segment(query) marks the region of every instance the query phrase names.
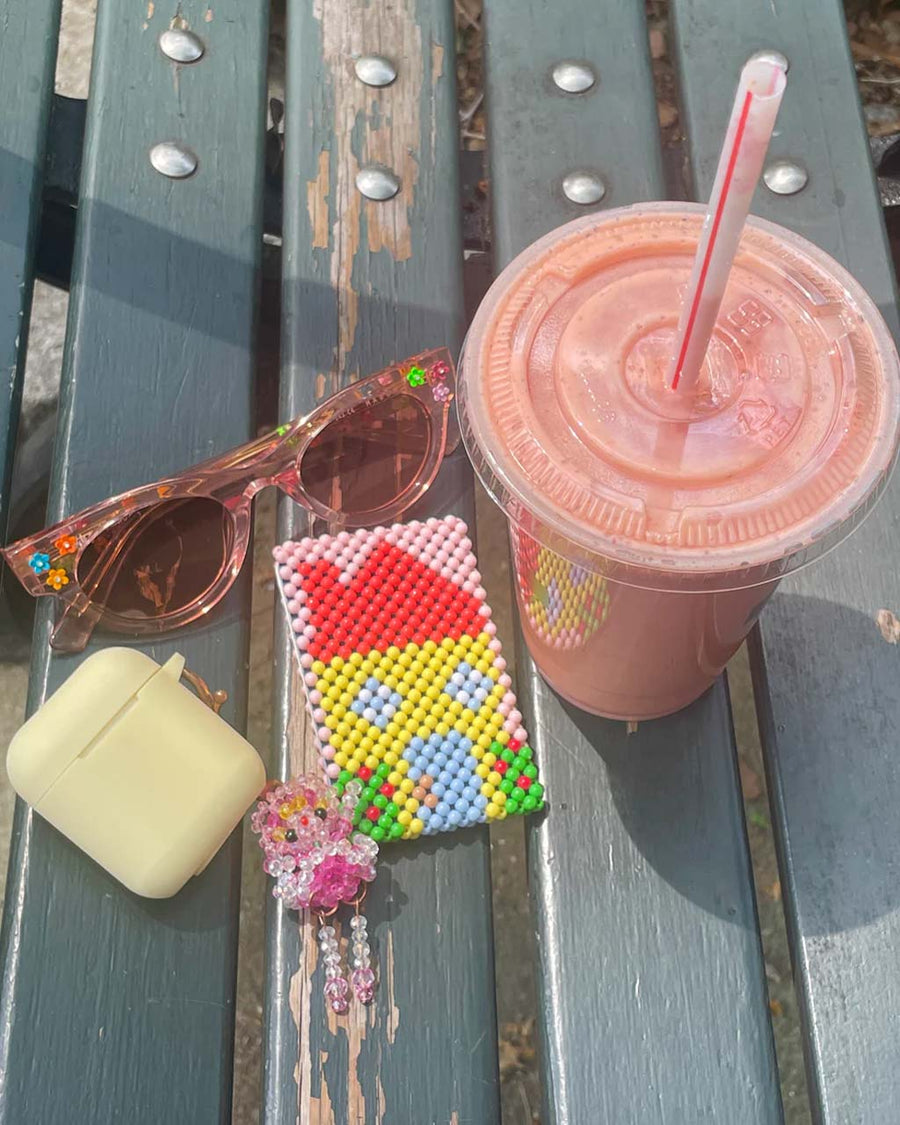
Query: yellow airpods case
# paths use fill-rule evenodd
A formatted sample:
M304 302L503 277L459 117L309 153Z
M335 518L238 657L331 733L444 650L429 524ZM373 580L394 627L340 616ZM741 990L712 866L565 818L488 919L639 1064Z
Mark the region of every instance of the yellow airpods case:
M175 894L212 859L267 781L263 764L253 747L180 681L185 658L175 655L162 667L137 649L109 648L90 656L13 737L7 756L7 770L14 789L26 802L129 889L142 896L161 899Z

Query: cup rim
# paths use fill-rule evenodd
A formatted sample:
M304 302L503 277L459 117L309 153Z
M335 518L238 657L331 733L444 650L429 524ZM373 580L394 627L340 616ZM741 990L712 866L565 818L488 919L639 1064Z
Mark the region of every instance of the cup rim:
M749 545L691 548L618 541L560 512L549 499L534 491L511 457L503 457L487 438L484 413L472 408L477 394L471 361L473 337L480 348L482 334L517 275L548 250L584 230L610 224L636 212L703 217L706 210L703 204L666 201L628 205L579 218L546 234L513 259L496 278L473 318L459 357L459 411L463 441L481 484L513 523L567 559L625 584L653 589L709 591L736 589L766 583L809 564L835 547L864 521L885 489L897 457L897 441L900 430L900 365L893 339L878 308L861 285L840 263L810 241L768 220L750 216L746 225L768 237L787 242L792 250L849 292L870 329L890 393L885 396L883 424L854 486L844 491L838 514L823 506L788 531Z

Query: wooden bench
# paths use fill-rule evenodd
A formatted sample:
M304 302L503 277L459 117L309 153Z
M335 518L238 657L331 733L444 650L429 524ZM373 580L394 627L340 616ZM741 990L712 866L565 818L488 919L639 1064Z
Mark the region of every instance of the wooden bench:
M723 680L687 712L636 731L577 713L547 690L519 645L519 686L546 780L551 812L527 831L539 986L544 1125L782 1121L781 1105L727 691ZM257 285L262 238L266 20L264 7L236 0L182 0L178 14L206 43L202 61L177 70L156 45L169 9L107 0L100 10L80 188L70 314L50 514L53 518L241 441L252 431ZM900 495L896 487L850 544L783 584L752 640L753 663L814 1113L829 1125L897 1120L900 776L894 751L900 696L896 649L880 640L875 614L900 605L896 562ZM463 311L452 5L446 0L289 2L282 264L281 417L290 418L354 376L429 344L461 342ZM18 808L2 937L4 985L0 1007L0 1121L197 1125L230 1120L240 841L237 834L203 875L170 902L136 900L23 807ZM265 1124L493 1125L500 1120L488 832L471 829L452 840L386 850L369 910L382 973L372 1015L337 1021L324 1012L314 946L269 898L263 1120ZM643 1L490 0L485 11L494 270L550 228L585 212L560 190L568 171L587 170L605 183L604 207L671 195L660 149ZM793 158L809 171L807 187L787 197L760 188L753 210L809 236L857 274L896 330L895 292L840 11L830 0L784 5L767 0L671 0L692 198L707 196L739 66L753 50L777 46L790 60L790 84L771 156ZM0 50L0 363L0 451L4 501L25 343L53 79L59 0L10 4ZM208 622L149 648L158 660L177 649L230 697L226 717L240 727L246 714L247 581ZM282 617L278 617L274 774L310 763L295 671ZM446 463L426 510L473 516L471 477L460 453ZM29 704L33 707L73 670L73 658L49 657L47 616L38 617ZM170 181L149 166L149 147L166 139L188 142L200 160L194 177ZM599 80L585 95L559 92L549 74L562 58L588 61ZM369 52L397 59L398 81L383 90L361 84L353 58ZM394 199L372 203L356 190L356 170L371 163L400 180ZM305 527L303 512L283 505L279 533Z

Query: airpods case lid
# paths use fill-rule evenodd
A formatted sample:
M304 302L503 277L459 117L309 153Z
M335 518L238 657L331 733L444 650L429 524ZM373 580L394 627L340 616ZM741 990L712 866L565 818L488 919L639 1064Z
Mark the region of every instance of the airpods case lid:
M211 860L266 782L264 765L253 747L180 681L185 659L175 655L163 667L135 649L109 648L90 656L21 728L10 743L6 768L15 791L46 819L132 891L154 899L173 895Z

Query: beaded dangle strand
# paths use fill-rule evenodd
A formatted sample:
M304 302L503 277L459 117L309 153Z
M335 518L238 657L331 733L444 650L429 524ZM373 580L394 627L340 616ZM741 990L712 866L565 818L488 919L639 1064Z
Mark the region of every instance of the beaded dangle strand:
M374 995L375 976L370 964L371 953L367 933L367 919L360 911L360 900L356 901L356 913L350 922L352 934L352 963L351 982L355 994L361 1003L370 1004Z
M338 1014L344 1014L349 1011L350 986L360 1003L367 1005L371 1003L374 997L375 974L371 967L371 951L368 941L366 917L361 913L360 908L364 895L364 891L354 903L355 913L350 922L352 954L350 981L346 979L341 964L340 950L335 929L328 921L334 912L318 914L319 922L318 941L325 969L326 980L324 994L333 1011Z
M326 924L326 915L319 914L320 925L318 933L318 941L325 968L325 977L324 994L333 1011L338 1014L345 1014L349 1008L350 985L343 973L339 948L335 928L330 924Z

